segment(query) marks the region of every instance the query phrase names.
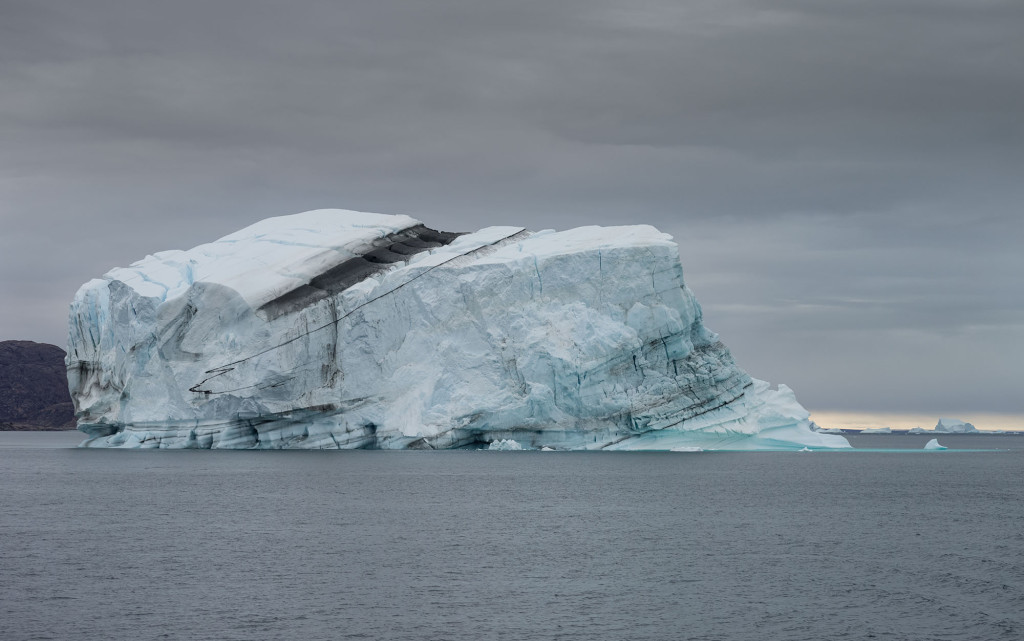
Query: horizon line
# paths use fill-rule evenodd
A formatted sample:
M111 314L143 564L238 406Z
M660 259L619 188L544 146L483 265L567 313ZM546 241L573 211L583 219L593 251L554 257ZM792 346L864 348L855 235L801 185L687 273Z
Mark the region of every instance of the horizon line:
M1015 430L1024 430L1024 415L1020 414L991 412L957 412L940 414L928 412L879 412L832 410L810 410L810 419L823 428L858 429L888 427L895 430L907 430L918 427L928 430L933 429L940 418L953 418L972 424L980 431Z

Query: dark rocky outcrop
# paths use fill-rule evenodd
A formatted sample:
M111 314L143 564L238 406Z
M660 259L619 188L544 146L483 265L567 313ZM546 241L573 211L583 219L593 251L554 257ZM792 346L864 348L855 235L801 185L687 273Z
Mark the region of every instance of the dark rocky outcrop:
M68 389L64 350L54 345L29 341L0 341L0 430L66 430L75 429L74 409Z

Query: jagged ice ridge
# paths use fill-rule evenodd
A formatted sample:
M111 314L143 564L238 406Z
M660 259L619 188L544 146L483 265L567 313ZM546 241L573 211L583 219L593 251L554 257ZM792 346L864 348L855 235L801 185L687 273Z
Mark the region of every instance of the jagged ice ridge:
M84 284L71 302L67 367L80 428L92 447L225 448L436 448L481 447L513 441L526 449L785 449L850 447L844 438L810 431L808 414L788 388L752 379L735 364L727 348L702 323L701 308L684 282L676 243L649 225L531 232L519 227L489 227L470 234L438 233L412 218L338 210L320 210L268 219L192 250L161 252Z

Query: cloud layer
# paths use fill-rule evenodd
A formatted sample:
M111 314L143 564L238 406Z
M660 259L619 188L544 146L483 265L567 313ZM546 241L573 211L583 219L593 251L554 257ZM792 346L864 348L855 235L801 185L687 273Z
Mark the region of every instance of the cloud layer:
M676 236L689 282L705 306L706 317L753 375L789 383L810 408L953 412L1023 412L1018 392L1024 355L1024 186L1024 38L1024 4L983 0L615 2L585 1L497 3L465 0L334 2L172 2L6 0L0 7L0 320L0 337L63 343L66 304L83 281L160 249L190 247L269 216L331 206L413 215L437 227L462 230L493 224L522 224L535 228L646 222Z

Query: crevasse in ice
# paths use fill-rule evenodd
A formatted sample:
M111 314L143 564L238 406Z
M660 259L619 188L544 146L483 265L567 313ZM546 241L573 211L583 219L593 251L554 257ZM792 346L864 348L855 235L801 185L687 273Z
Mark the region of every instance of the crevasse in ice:
M512 440L526 449L784 449L849 447L844 438L810 431L807 412L784 384L775 389L741 371L717 336L704 327L699 304L684 283L676 245L668 235L644 225L531 232L519 227L490 227L468 234L437 232L411 218L337 210L320 210L265 220L192 250L161 252L84 284L71 303L67 362L70 387L87 446L187 448L477 448Z

